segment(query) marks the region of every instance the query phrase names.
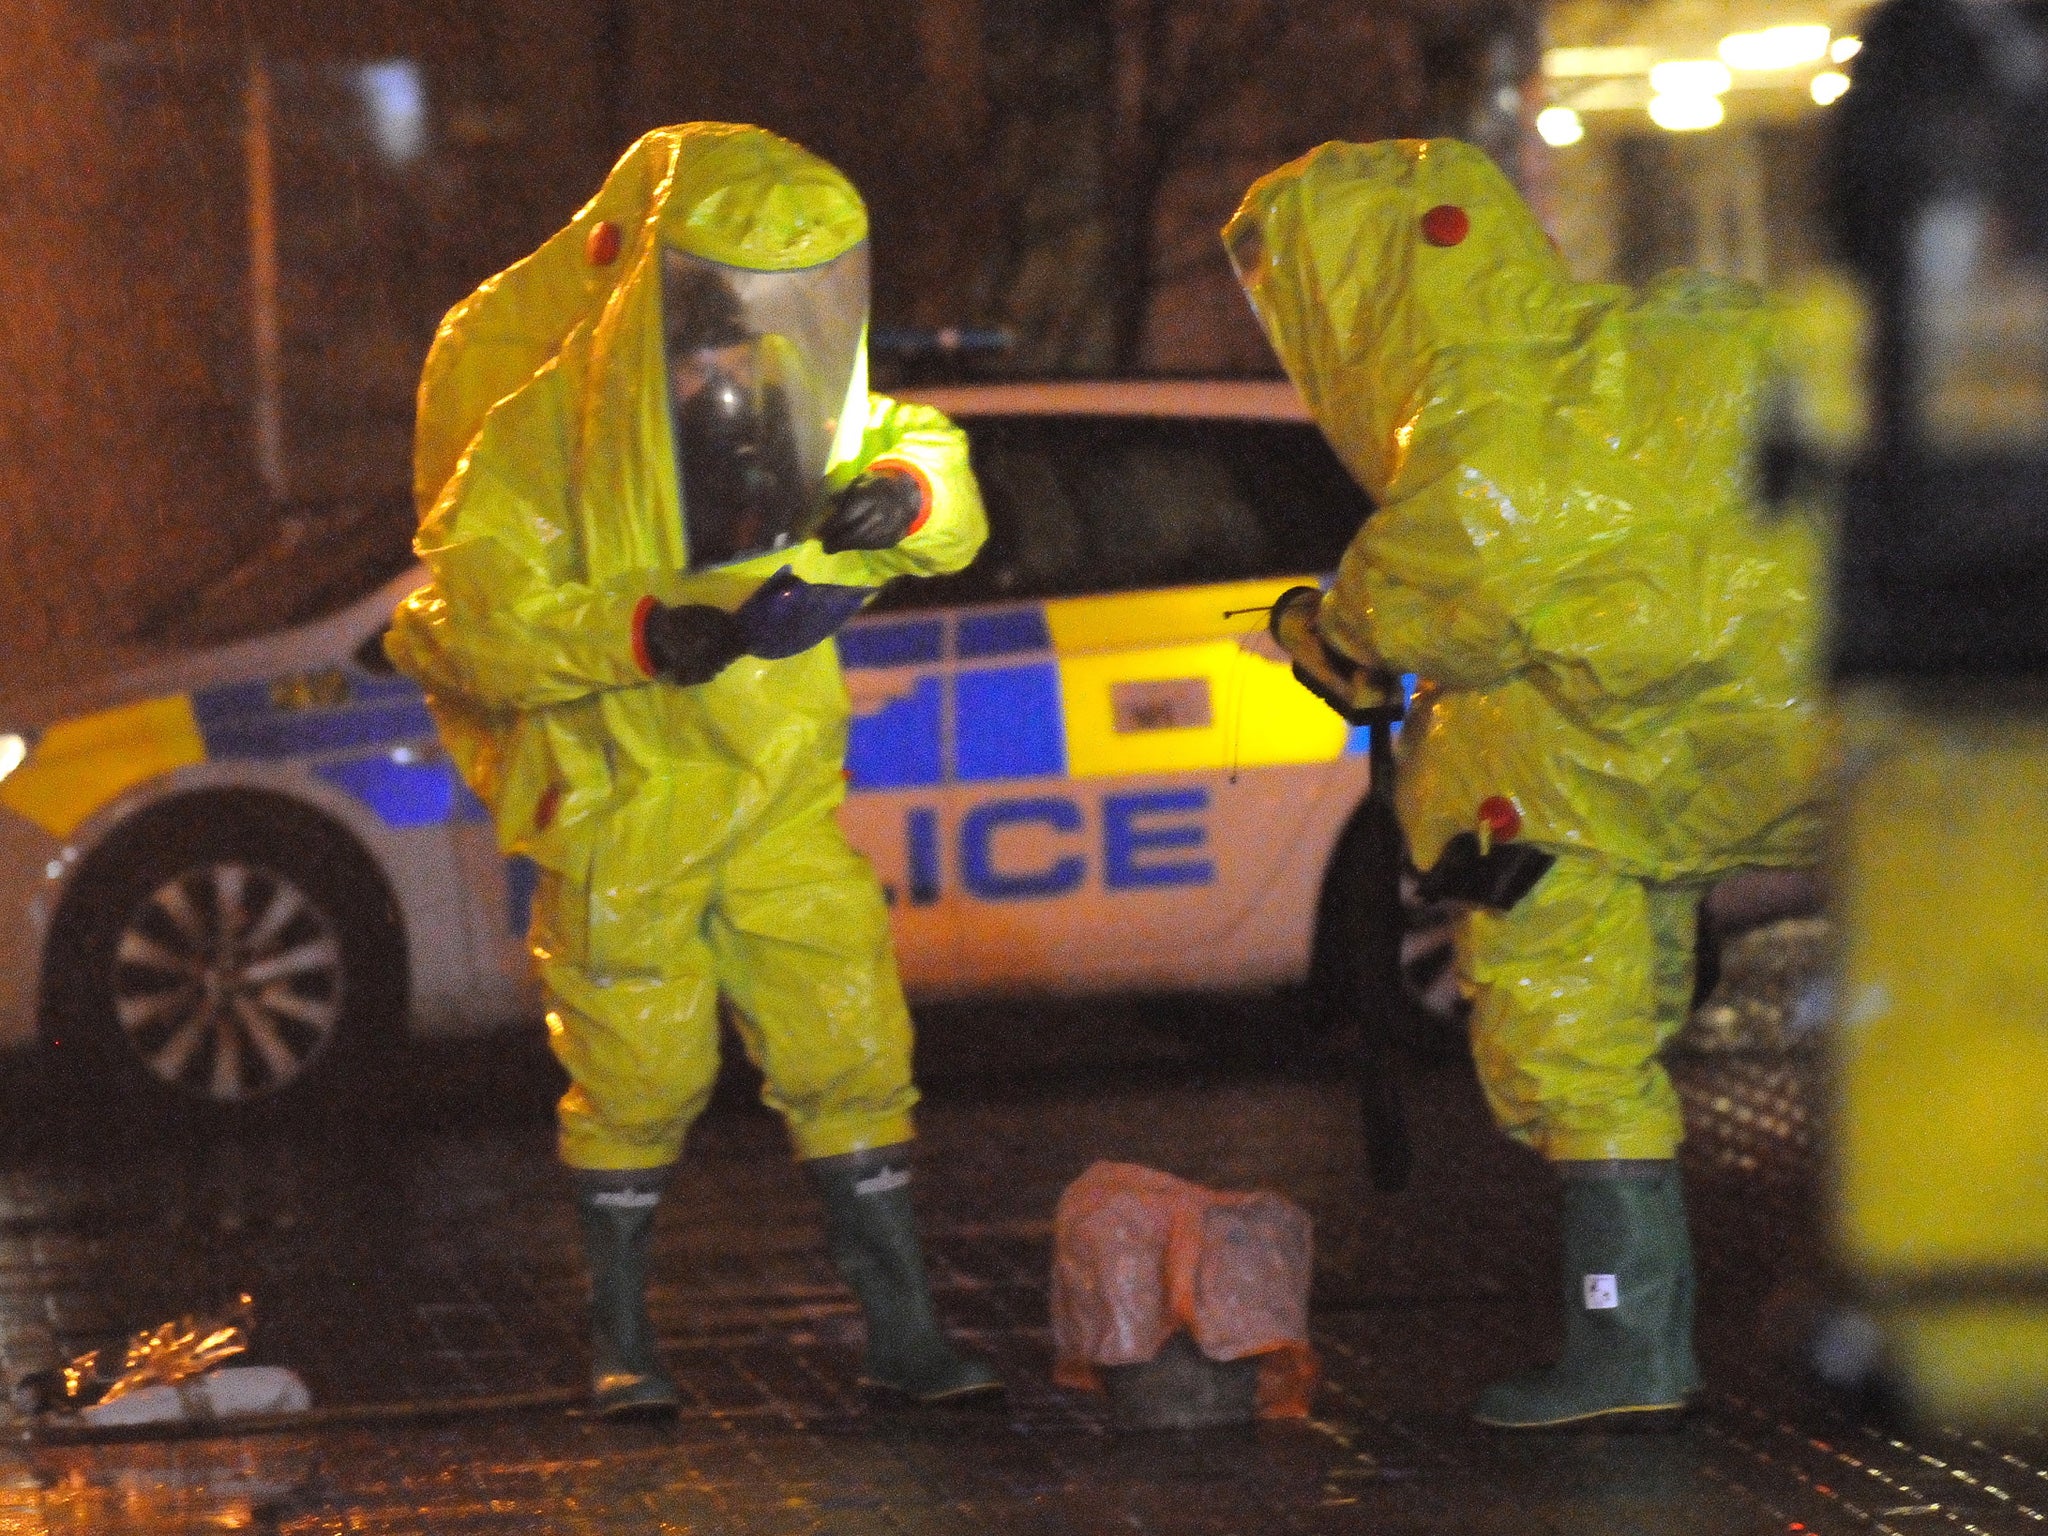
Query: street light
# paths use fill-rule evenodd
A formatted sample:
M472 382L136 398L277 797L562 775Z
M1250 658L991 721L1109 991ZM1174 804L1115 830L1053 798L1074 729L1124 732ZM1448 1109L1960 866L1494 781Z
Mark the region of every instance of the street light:
M1816 62L1828 54L1831 30L1822 24L1793 24L1774 26L1755 31L1733 33L1723 38L1717 49L1720 59L1732 69L1754 72L1781 71Z
M1582 140L1585 132L1583 122L1578 112L1569 107L1553 106L1539 113L1536 122L1537 132L1545 143L1553 147L1566 147Z
M1666 94L1654 96L1646 108L1651 119L1659 127L1672 132L1704 131L1718 126L1725 120L1725 109L1717 96L1704 94Z
M1733 83L1732 73L1727 65L1717 60L1674 60L1654 65L1648 73L1652 90L1659 95L1717 97L1729 90Z

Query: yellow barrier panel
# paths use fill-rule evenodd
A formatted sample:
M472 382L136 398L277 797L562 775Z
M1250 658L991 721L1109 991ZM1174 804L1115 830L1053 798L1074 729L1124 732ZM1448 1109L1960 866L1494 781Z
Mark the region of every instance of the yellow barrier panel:
M1916 1408L1963 1421L2048 1409L2048 1199L2048 946L2042 942L2048 880L2048 722L2009 715L1975 715L1951 696L1933 713L1879 706L1854 713L1836 889L1844 942L1837 1050L1836 1216L1842 1250L1881 1320Z

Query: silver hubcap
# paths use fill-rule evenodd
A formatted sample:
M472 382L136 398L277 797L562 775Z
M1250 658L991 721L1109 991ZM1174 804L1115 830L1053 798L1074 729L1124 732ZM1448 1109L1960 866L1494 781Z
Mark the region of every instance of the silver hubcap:
M1422 901L1413 872L1403 872L1401 893L1403 906L1404 929L1401 940L1401 971L1404 985L1411 999L1434 1017L1453 1024L1461 1023L1468 1006L1460 990L1453 962L1456 909L1451 903L1426 904Z
M118 938L113 988L117 1021L145 1068L165 1084L221 1102L249 1101L280 1090L300 1078L330 1044L340 1024L345 997L341 941L332 920L293 881L273 871L230 861L187 870L160 886L135 913Z

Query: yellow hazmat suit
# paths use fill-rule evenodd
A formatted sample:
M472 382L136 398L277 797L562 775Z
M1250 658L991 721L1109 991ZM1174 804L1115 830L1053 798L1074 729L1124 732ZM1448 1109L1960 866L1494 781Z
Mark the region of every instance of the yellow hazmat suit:
M783 566L805 581L855 589L962 568L976 553L986 529L962 434L937 412L867 393L863 331L844 400L827 423L829 491L884 462L920 482L921 520L892 548L827 554L814 538L708 569L691 570L664 345L663 262L679 253L740 275L809 272L863 246L868 220L854 188L827 163L759 128L695 123L651 132L633 146L569 226L448 313L420 384L415 486L422 517L416 547L433 580L400 605L387 645L394 662L422 683L458 767L492 812L504 851L533 858L542 874L530 942L548 998L551 1044L573 1081L559 1108L563 1160L585 1170L655 1169L673 1162L714 1081L722 990L802 1158L827 1158L900 1143L911 1136L910 1033L878 882L838 829L849 706L832 642L773 661L746 654L697 687L655 680L642 630L651 600L734 609Z
M1816 856L1816 782L1823 741L1815 690L1818 542L1806 519L1762 514L1752 505L1747 451L1763 402L1772 345L1768 311L1747 286L1673 273L1642 292L1576 282L1509 182L1478 149L1452 141L1327 144L1256 182L1223 235L1260 322L1327 438L1380 507L1350 546L1316 620L1323 639L1355 660L1420 674L1425 684L1406 734L1398 804L1416 862L1429 868L1457 833L1518 837L1557 857L1548 874L1510 911L1473 910L1458 945L1482 1080L1501 1126L1552 1160L1669 1159L1683 1132L1676 1096L1657 1058L1689 999L1694 916L1702 884L1734 866L1807 864Z

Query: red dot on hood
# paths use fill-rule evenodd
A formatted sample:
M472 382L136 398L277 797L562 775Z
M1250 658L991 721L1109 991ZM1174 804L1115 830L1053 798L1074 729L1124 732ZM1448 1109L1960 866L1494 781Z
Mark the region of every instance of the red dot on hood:
M622 245L621 231L617 223L607 220L592 225L586 240L586 257L591 265L601 267L609 265L617 259Z
M1517 838L1522 826L1522 819L1518 808L1510 798L1500 795L1485 797L1479 805L1477 819L1488 827L1494 840L1505 842Z
M1422 215L1420 225L1424 239L1433 247L1452 247L1461 243L1470 231L1470 217L1463 208L1452 204L1434 206Z

